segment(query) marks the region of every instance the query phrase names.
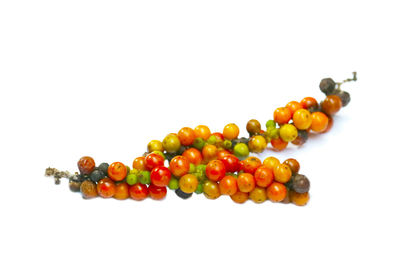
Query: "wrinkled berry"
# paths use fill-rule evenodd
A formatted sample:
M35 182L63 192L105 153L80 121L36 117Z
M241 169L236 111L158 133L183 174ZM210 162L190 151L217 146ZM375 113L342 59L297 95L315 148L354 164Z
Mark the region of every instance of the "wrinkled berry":
M103 171L99 170L95 170L90 174L90 178L93 182L97 183L100 180L105 177L105 173L104 175Z
M348 105L351 99L350 94L348 92L340 90L341 89L338 89L334 90L333 94L338 96L341 100L342 104L342 107L344 107Z
M293 179L293 182L292 187L294 191L301 194L304 193L308 192L310 187L310 183L308 179L305 175L297 174L296 174Z
M322 79L319 86L321 91L325 94L328 95L332 94L335 88L336 84L333 79L329 78L324 78L326 79Z

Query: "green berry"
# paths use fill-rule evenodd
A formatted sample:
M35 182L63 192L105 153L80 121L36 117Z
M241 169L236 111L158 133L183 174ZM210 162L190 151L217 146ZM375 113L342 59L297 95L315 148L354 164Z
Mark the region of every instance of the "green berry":
M235 145L234 150L234 155L240 158L247 157L249 154L249 149L247 145L243 143L239 143Z
M207 144L215 145L214 144L216 143L217 139L215 135L211 135L207 140Z
M275 128L276 126L276 122L273 120L268 120L266 123L266 128L272 127Z
M193 147L201 151L205 144L205 141L201 138L196 138L193 143Z
M168 185L168 188L172 190L175 190L179 188L179 180L177 178L173 177L172 176Z
M196 194L200 194L203 193L203 184L201 183L199 183L195 191Z
M139 178L139 182L143 184L150 184L151 182L150 176L150 172L148 171L140 171L138 178Z
M158 154L162 156L164 159L165 161L166 158L163 152L159 151L153 151L152 153Z
M223 143L223 147L226 149L230 149L232 146L232 142L229 140L225 140Z
M200 164L196 166L196 172L205 172L206 166L207 165L201 164Z
M190 163L190 166L189 173L195 173L196 171L196 166L192 163Z
M126 176L126 181L129 185L133 185L137 183L138 182L138 178L137 174L133 173L129 173L127 177Z

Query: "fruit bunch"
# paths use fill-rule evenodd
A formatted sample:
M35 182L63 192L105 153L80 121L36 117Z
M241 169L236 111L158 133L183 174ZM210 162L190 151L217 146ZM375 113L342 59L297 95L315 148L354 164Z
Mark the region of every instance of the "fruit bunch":
M72 191L81 193L86 199L95 197L142 200L148 197L157 200L165 198L168 188L174 191L180 198L187 199L194 194L204 194L206 198L215 199L227 194L235 203L243 203L249 198L258 204L268 200L275 202L292 203L303 206L308 202L310 183L306 176L299 174L300 165L296 159L288 159L281 163L276 157L269 157L262 161L249 153L261 153L271 144L272 149L278 151L285 149L289 143L299 146L306 142L310 133L325 133L333 126L332 116L349 103L351 97L347 92L340 90L341 83L336 83L330 78L321 80L320 89L327 96L320 104L312 97L303 98L300 102L292 101L285 106L277 108L273 114L273 119L267 121L265 131L261 126L260 122L254 119L248 121L246 127L249 137L239 137L239 127L233 123L226 124L222 132L211 132L208 126L200 125L194 128L184 127L177 132L168 134L163 141L153 140L148 143L146 153L134 159L131 168L120 162L110 164L102 163L97 167L92 157L82 157L78 162L79 173L72 175L63 172L64 177L69 177L69 186ZM50 168L45 173L58 173ZM353 78L345 81L356 80L355 73Z

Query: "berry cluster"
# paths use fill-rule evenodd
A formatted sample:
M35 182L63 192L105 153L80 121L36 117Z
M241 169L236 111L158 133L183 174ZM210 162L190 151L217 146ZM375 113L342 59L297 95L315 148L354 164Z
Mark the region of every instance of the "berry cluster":
M327 97L319 104L313 97L306 97L299 102L291 101L284 107L277 108L273 114L273 120L267 121L265 130L262 129L260 122L254 119L248 121L246 127L249 137L239 138L239 127L233 123L227 124L221 132L212 133L206 125L200 125L194 128L184 127L176 133L168 134L162 141L154 140L148 143L146 153L142 156L135 158L132 164L132 169L120 162L115 162L110 165L103 163L96 167L95 161L90 157L82 157L78 162L79 174L69 175L69 184L72 191L81 193L85 199L95 197L142 200L148 197L158 200L163 199L167 193L167 187L184 199L190 198L194 193L203 194L210 199L215 199L223 195L229 195L234 202L243 203L249 198L258 204L268 200L274 202L293 203L297 205L304 205L308 202L310 183L306 176L299 174L300 165L296 159L288 159L281 163L276 157L269 157L262 161L249 153L262 153L271 143L272 149L279 151L285 149L289 143L300 146L305 143L310 133L325 133L332 127L333 121L332 116L349 103L351 97L347 92L340 90L341 83L336 83L330 78L321 80L320 89ZM353 78L345 81L356 80L355 73Z

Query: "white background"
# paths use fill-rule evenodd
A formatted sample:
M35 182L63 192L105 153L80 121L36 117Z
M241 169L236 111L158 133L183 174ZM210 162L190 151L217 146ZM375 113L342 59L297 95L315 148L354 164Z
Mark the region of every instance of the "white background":
M399 9L397 1L153 1L4 1L0 1L0 109L1 127L0 260L2 266L38 265L43 266L275 266L399 266L399 175L398 171L399 127ZM351 92L352 101L337 117L332 131L311 140L299 149L292 147L282 153L264 152L261 157L276 156L282 160L292 156L300 161L301 169L311 180L311 200L306 207L267 203L237 205L225 196L213 202L200 195L184 202L171 192L162 202L148 200L141 202L98 199L87 201L69 191L66 180L59 187L42 175L47 166L76 171L76 161L83 155L92 155L97 163L119 161L129 164L144 152L148 141L158 139L185 126L208 124L213 131L221 131L224 125L231 122L238 123L244 135L247 119L255 118L264 123L272 117L273 110L291 100L300 100L306 96L323 97L318 88L320 78L331 77L338 81L349 77L355 69L359 74L359 81L342 87Z

